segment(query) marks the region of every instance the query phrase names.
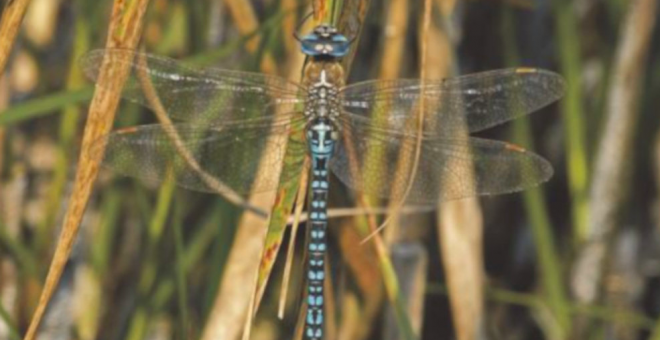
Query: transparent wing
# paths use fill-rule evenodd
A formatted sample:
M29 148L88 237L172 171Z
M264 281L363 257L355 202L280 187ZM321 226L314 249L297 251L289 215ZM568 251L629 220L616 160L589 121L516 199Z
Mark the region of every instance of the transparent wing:
M159 183L172 174L180 186L193 190L216 193L219 191L218 186L226 186L240 194L274 190L281 179L279 175L283 160L285 148L289 147L300 152L299 165L302 167L306 149L304 145L293 145L287 141L292 126L300 126L296 120L292 122L269 125L262 122L249 124L229 124L200 127L189 124L174 124L170 129L159 124L139 126L116 131L96 143L92 149L92 153L101 152L101 146L106 145L104 165L121 174L139 178L152 183ZM179 143L174 142L173 133L178 137Z
M390 80L370 81L353 84L343 89L343 104L346 110L354 114L371 119L372 123L386 129L402 131L406 129L406 122L418 112L420 107L424 107L424 134L439 136L458 129L476 132L502 123L517 117L531 113L559 99L564 94L564 80L560 75L548 71L528 68L526 69L504 69L439 80Z
M299 86L282 78L263 74L208 68L194 68L169 58L136 52L131 50L111 49L103 49L90 51L81 58L81 66L88 77L94 81L98 81L99 71L103 63L130 65L131 72L122 92L123 97L155 110L144 90L145 79L149 80L159 99L170 116L177 120L198 121L205 123L224 122L228 120L241 120L270 115L276 108L282 112L289 112L293 110L292 105L301 102Z
M514 192L537 185L548 180L553 172L551 165L544 158L509 143L468 137L458 138L427 137L422 140L420 157L414 181L406 202L431 204L441 201L484 195L490 195ZM412 177L412 161L415 149L416 136L409 134L396 134L389 131L380 130L368 124L361 125L353 123L352 125L344 124L342 137L337 151L332 160L330 167L342 182L358 191L372 196L389 198L400 200L401 189L398 194L392 189L397 187L405 189ZM397 169L400 154L408 155L403 168Z

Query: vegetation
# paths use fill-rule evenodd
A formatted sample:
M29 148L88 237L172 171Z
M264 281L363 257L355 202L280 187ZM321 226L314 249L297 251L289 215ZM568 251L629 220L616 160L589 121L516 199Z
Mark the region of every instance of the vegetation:
M660 103L660 66L656 1L510 0L493 1L333 0L227 0L223 1L149 0L12 0L5 1L0 24L0 189L0 339L301 339L302 333L305 227L297 222L305 202L306 174L298 174L274 192L249 195L249 204L270 213L270 220L246 211L221 196L188 191L168 180L156 187L99 169L100 155L92 152L93 142L115 128L158 122L154 113L119 98L126 70L109 72L108 91L97 91L84 77L78 64L81 55L94 48L140 49L205 66L268 73L299 81L305 62L293 32L306 33L314 23L331 22L356 41L351 56L343 61L350 82L372 79L419 78L437 79L505 67L535 67L557 71L567 80L564 99L532 115L478 134L483 137L513 142L548 158L556 173L548 183L522 193L441 203L432 211L403 206L378 236L362 242L396 206L355 194L335 180L331 191L327 339L561 339L660 339L659 236L660 138L657 108Z

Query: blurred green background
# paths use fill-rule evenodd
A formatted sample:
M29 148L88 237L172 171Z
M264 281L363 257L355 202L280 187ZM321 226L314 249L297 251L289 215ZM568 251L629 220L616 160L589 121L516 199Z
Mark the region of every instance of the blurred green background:
M549 183L524 193L485 198L439 207L439 212L406 215L395 235L386 228L385 240L396 271L407 320L391 309L374 245L360 245L359 219L339 218L331 220L330 250L332 290L328 325L332 339L411 339L411 335L392 326L410 323L418 339L660 339L660 204L660 143L658 107L660 103L660 49L656 0L511 0L431 1L432 29L422 34L423 0L357 1L316 1L333 5L341 31L360 33L350 68L349 82L380 78L419 78L421 52L427 49L426 77L438 78L508 67L537 67L559 72L568 82L564 99L529 116L484 132L478 136L515 142L549 159L556 171ZM259 262L265 224L246 222L243 212L217 196L186 191L168 183L157 188L101 170L69 262L39 332L38 339L240 339ZM31 0L0 84L0 339L18 339L24 334L38 299L59 234L79 156L80 142L93 86L83 78L76 61L87 50L104 47L112 5L110 0ZM299 0L152 0L143 21L142 47L148 52L191 61L199 65L276 74L294 80L299 78L303 61L292 32L314 5ZM286 237L251 328L251 339L298 339L302 299L303 246L295 249L284 318L277 318L288 241ZM153 114L132 103L121 103L115 126L122 127L155 122ZM352 207L356 201L338 181L329 207ZM298 246L305 240L304 227L295 232ZM468 233L451 240L448 230Z

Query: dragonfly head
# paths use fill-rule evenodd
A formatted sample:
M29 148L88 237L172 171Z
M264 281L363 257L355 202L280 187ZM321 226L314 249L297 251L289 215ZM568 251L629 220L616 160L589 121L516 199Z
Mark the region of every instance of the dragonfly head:
M351 41L350 41L334 27L326 24L323 24L316 27L313 32L305 36L300 39L302 52L307 55L313 58L324 59L334 59L344 57L348 52Z

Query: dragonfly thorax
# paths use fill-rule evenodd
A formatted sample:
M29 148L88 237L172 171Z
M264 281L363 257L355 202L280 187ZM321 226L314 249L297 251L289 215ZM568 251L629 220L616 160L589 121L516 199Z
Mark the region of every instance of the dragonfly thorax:
M339 89L343 84L343 72L340 65L336 63L324 62L310 63L306 70L306 76L307 98L304 113L310 121L316 118L327 118L334 121L340 116L340 108Z

